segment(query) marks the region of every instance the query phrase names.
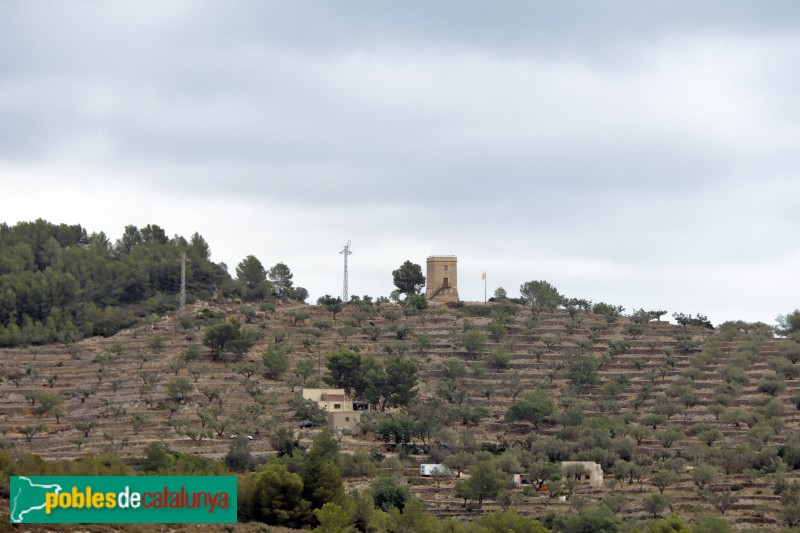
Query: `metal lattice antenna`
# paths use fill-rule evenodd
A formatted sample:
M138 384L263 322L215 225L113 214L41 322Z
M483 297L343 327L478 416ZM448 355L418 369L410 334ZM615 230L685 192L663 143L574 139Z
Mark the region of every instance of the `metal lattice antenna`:
M349 239L347 243L344 247L343 250L338 252L344 256L344 273L343 282L342 301L346 303L349 299L348 288L348 256L353 254L349 249L351 242Z

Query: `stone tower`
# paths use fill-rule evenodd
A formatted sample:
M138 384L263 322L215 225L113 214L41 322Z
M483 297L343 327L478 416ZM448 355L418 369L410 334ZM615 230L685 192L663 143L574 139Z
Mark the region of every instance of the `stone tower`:
M426 299L436 302L443 302L458 301L459 299L457 288L457 260L456 256L429 256L427 259L427 280Z

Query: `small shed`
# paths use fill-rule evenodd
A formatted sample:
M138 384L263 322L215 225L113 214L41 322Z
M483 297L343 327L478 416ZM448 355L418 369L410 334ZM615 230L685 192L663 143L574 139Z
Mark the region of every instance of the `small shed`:
M347 430L354 434L360 433L360 427L362 411L334 411L332 412L328 412L327 419L327 426L331 431L340 430Z

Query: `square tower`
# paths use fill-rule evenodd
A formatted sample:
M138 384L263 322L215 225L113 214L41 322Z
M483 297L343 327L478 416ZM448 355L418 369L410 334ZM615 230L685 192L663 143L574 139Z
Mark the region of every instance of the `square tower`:
M459 299L457 288L457 260L456 256L429 256L427 259L427 279L426 298L431 301L438 302L443 302L458 301Z

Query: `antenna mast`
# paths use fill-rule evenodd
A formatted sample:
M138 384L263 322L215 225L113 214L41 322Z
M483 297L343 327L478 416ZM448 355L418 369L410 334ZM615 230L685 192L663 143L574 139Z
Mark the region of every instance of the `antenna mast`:
M345 304L349 300L348 287L348 256L353 254L352 253L349 248L352 243L349 239L347 243L344 247L343 250L338 252L344 256L344 272L343 283L342 300Z

